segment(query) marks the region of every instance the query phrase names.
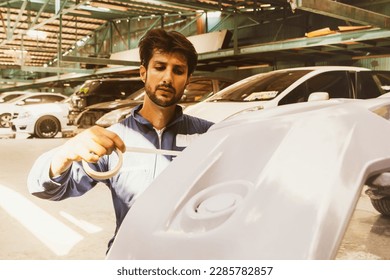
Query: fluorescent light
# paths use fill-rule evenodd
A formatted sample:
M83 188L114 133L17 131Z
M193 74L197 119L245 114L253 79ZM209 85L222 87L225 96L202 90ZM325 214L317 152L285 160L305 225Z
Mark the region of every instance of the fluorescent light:
M112 4L106 3L96 2L92 2L89 4L93 7L104 8L116 10L123 11L127 11L128 9L126 7Z
M29 29L31 30L27 30L26 35L31 38L35 39L44 40L47 38L47 33L42 31L37 30L33 30Z
M106 8L96 7L81 5L80 7L79 5L79 9L81 9L94 12L110 12L110 9Z
M76 9L69 12L70 13L78 14L87 15L92 15L92 13L88 11L76 10Z
M207 13L207 17L212 18L219 18L221 16L221 12L220 11L216 11L214 12L209 12Z

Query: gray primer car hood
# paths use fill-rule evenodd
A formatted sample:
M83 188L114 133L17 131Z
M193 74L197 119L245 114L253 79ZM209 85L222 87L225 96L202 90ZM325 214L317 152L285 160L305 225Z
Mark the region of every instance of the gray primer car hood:
M210 131L198 138L166 168L148 189L139 197L126 217L106 259L331 259L335 257L367 177L390 168L390 124L389 119L390 99L354 100L320 101L282 106L267 111L251 112L214 125Z

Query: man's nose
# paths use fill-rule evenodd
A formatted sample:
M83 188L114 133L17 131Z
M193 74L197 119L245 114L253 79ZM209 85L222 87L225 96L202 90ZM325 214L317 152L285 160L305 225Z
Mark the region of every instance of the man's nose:
M163 83L166 84L171 84L172 82L173 73L172 70L167 69L164 73L163 79Z

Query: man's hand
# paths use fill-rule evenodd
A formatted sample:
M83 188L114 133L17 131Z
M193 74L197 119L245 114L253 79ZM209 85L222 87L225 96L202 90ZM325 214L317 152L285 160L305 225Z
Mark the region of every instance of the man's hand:
M126 149L125 145L120 137L113 132L98 126L94 126L77 135L69 140L59 148L52 161L50 171L50 176L54 177L59 175L66 171L71 165L73 161L77 161L84 160L88 162L97 162L101 156L111 154L118 147L123 153Z

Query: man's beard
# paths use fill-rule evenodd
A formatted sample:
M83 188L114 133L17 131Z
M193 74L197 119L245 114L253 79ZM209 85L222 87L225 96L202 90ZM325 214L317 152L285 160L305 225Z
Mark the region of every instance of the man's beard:
M169 107L176 104L180 101L181 97L180 94L178 97L176 94L176 90L172 87L169 85L158 85L154 91L151 90L150 86L146 85L145 86L145 91L150 100L155 104L161 107ZM164 99L164 100L158 98L157 94L156 93L157 90L163 90L166 89L170 91L173 96L172 98L168 100Z

